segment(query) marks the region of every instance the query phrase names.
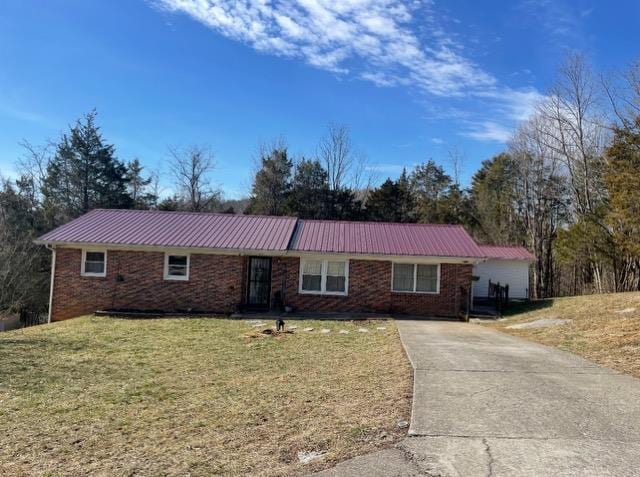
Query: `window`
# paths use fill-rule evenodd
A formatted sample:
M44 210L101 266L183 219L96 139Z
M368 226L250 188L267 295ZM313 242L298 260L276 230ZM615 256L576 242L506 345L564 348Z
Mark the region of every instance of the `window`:
M165 259L164 276L165 280L183 280L185 281L189 279L189 273L190 255L181 255L165 254Z
M438 291L438 265L424 265L418 264L416 267L416 292L435 293Z
M302 265L302 282L301 289L304 291L309 291L322 292L322 275L323 261L304 261Z
M393 277L393 291L414 291L414 285L413 281L414 277L414 264L394 264Z
M300 293L330 294L337 295L346 295L348 287L348 261L332 260L301 260L300 285L299 289Z
M106 277L106 251L84 250L82 252L81 276Z
M326 292L339 292L344 293L346 290L346 263L342 261L326 261L326 284L325 288Z
M398 292L429 293L439 293L439 285L440 265L434 264L414 264L394 263L393 267L392 290Z

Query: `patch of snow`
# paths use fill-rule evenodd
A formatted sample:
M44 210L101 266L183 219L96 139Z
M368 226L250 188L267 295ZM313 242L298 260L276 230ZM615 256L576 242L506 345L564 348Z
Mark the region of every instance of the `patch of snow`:
M301 451L297 453L297 457L300 463L307 464L323 458L325 451Z
M385 331L386 329L386 327L377 327L376 329L379 331Z
M321 328L320 333L327 334L331 332L331 330L329 329L322 329Z
M561 319L547 318L543 318L530 322L511 325L506 328L513 329L531 329L546 328L554 326L563 325L571 322L571 319Z
M299 327L295 325L287 327L291 330L295 330Z
M304 328L304 331L310 332L314 330L314 328L312 327L307 327L309 328Z
M339 331L339 334L349 334L349 332L350 331L346 330L343 329Z
M358 332L363 333L367 333L368 331L368 329L364 328L360 328L359 327Z
M257 324L253 324L252 327L257 328L263 327L268 325L265 323L255 323Z
M625 314L632 313L636 311L636 308L634 307L630 307L628 308L627 308L619 310L615 310L615 313L620 314Z

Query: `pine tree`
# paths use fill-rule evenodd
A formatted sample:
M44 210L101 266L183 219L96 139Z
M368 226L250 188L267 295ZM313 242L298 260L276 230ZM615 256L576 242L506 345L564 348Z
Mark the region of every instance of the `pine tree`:
M452 180L450 176L445 173L443 168L435 163L432 159L416 167L411 176L411 183L416 195L416 212L418 221L424 223L439 223L444 222L443 201L452 184Z
M132 199L127 190L126 166L115 157L114 146L105 143L99 128L95 123L96 111L94 110L77 121L68 134L64 134L48 167L43 192L47 208L53 225L74 218L95 208L129 208L132 204Z
M405 169L398 180L394 181L389 178L376 189L372 191L367 199L366 205L367 219L375 221L398 222L410 222L414 221L415 213L414 215L415 203L408 178Z
M615 241L627 253L640 258L640 117L637 117L633 128L615 128L613 141L606 152L607 165L605 171L605 179L609 193L609 210L607 221L613 231Z
M327 218L328 214L328 197L329 191L327 171L322 166L318 160L313 160L303 159L296 164L287 206L288 213L301 218L310 219L318 219Z
M522 243L524 239L524 227L517 213L517 206L516 187L518 176L518 170L517 163L511 155L502 153L489 160L483 161L480 168L474 175L472 179L471 193L472 211L473 218L471 225L476 235L483 241L487 243L500 244Z
M287 148L283 146L279 146L261 154L261 167L255 175L250 202L246 212L251 214L266 215L284 215L287 211L287 204L291 186L291 177L292 163L288 156Z
M146 178L142 174L144 169L137 158L128 163L126 175L128 190L132 200L133 208L138 209L148 209L153 207L157 202L158 197L149 191L149 187L154 179L150 176Z

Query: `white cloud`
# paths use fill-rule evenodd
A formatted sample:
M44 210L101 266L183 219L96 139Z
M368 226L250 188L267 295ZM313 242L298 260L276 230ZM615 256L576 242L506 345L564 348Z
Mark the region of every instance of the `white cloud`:
M226 0L155 0L171 11L185 13L223 35L250 45L260 51L286 57L299 58L316 67L341 74L355 72L357 76L383 86L412 84L434 95L461 95L470 89L483 88L495 84L496 80L460 53L454 41L435 24L430 0L415 0L408 2L396 0L246 0L233 2ZM417 36L412 27L414 21L420 21L423 31L432 32Z
M481 141L506 143L510 138L512 132L510 128L492 121L482 121L477 123L469 125L469 129L459 134Z
M446 30L444 21L435 10L432 0L152 0L169 11L184 13L226 37L242 42L262 52L284 57L300 59L313 66L340 75L350 75L382 87L401 86L413 87L434 97L468 101L474 104L477 115L462 107L450 106L444 111L428 111L431 116L450 116L452 111L458 111L456 121L475 126L462 134L480 140L503 141L507 130L530 115L534 105L542 96L534 89L515 89L500 85L496 78L463 54L464 48L457 37Z
M584 9L579 8L579 2L574 2L562 0L522 0L516 4L516 9L521 11L522 18L526 21L532 22L550 35L553 41L559 41L563 42L567 40L582 42L583 38L582 24L583 20L591 15L594 9L593 7Z
M42 114L35 112L23 109L17 108L11 106L5 102L4 104L0 104L0 115L9 117L10 118L22 121L31 122L42 123L46 123L46 119Z
M508 118L517 121L523 121L530 117L534 111L537 104L544 99L544 95L540 94L537 90L530 88L520 90L516 90L511 88L503 88L501 89L484 91L476 93L477 97L492 99L496 100L496 104L499 112Z
M444 144L444 140L440 138L436 137L432 137L434 138L431 138L431 142L438 145Z
M366 171L376 172L386 174L400 174L404 168L410 169L414 165L408 166L397 164L378 164L372 165L366 167Z

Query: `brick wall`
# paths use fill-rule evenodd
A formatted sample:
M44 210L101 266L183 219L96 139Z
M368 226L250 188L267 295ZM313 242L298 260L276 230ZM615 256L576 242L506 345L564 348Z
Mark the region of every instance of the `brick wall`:
M456 316L464 306L466 300L460 286L468 288L471 284L472 265L441 264L440 294L430 294L400 293L391 291L392 261L349 260L349 275L348 296L328 296L298 293L299 281L299 258L282 258L275 257L273 261L272 284L272 293L284 290L284 297L286 304L300 311L327 311L395 313L425 316Z
M57 249L52 320L60 320L94 312L100 309L117 309L232 313L242 306L246 293L246 257L196 254L191 255L189 282L164 280L164 253L158 252L107 251L107 277L81 277L81 249ZM290 257L274 257L272 269L272 296L277 291L283 291L286 304L303 311L372 312L443 316L456 316L465 302L459 287L471 285L472 265L441 264L440 294L416 294L391 292L392 263L388 261L350 260L348 296L307 295L298 293L299 259Z
M234 256L191 254L189 281L176 281L164 280L164 253L157 252L107 251L107 277L82 277L80 273L81 265L81 249L57 249L52 320L60 320L94 312L100 309L116 309L208 312L230 313L237 310L243 295L243 258Z

